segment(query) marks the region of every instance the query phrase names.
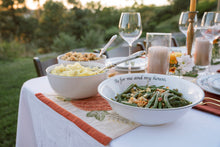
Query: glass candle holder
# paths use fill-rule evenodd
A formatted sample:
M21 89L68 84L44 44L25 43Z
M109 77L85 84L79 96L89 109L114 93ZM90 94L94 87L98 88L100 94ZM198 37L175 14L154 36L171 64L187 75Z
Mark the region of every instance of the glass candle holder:
M147 68L146 72L149 73L166 74L168 73L169 63L169 56L171 44L171 33L147 33L146 38L147 42L148 60Z
M195 45L194 60L194 64L200 69L204 69L208 68L209 64L210 66L211 58L211 45L209 41L210 40L208 40L203 37L197 37L195 40Z

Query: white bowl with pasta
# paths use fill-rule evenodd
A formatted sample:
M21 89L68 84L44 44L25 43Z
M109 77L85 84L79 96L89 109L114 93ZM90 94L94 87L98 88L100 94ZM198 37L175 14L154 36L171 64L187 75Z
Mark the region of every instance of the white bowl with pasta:
M98 57L99 54L98 53L86 52L76 52L70 51L72 52L68 52L64 54L59 55L57 58L58 63L69 63L82 62L80 63L89 62L93 62L105 64L106 60L106 56L104 55L103 55L100 57Z
M46 69L47 76L50 84L53 90L60 96L71 99L80 99L87 98L93 96L97 94L97 88L100 83L107 78L107 71L105 71L101 73L97 73L98 68L101 68L105 65L97 63L89 62L88 62L86 63L82 63L81 62L79 67L79 63L69 64L68 63L62 64L57 64L50 66Z
M204 92L200 87L193 83L177 77L157 74L138 73L136 74L127 74L115 76L111 78L107 79L100 83L98 87L98 91L100 95L108 101L114 111L123 117L135 122L139 123L143 125L160 125L172 122L180 118L194 106L201 102L204 97ZM134 99L130 97L135 97L135 93L128 97L129 102L125 102L126 99L122 97L131 94L126 91L131 84L135 84L139 86L149 85L162 86L162 85L166 86L166 89L178 89L178 90L186 100L190 102L186 105L181 106L177 107L166 107L162 108L156 105L159 105L158 100L163 104L165 99L160 95L156 104L156 98L153 103L150 99L146 98L146 106L142 105L139 107L143 102L145 95L145 91L137 91L143 94L143 96L137 96L136 100L137 105L133 105L132 103ZM140 104L138 100L143 100ZM149 94L152 91L148 89ZM170 103L171 105L171 98L169 98ZM116 99L120 97L120 101ZM132 88L131 92L132 91L136 92ZM158 89L159 90L155 92L162 92ZM122 95L123 92L126 95ZM119 97L117 96L119 93ZM148 108L148 104L150 104Z

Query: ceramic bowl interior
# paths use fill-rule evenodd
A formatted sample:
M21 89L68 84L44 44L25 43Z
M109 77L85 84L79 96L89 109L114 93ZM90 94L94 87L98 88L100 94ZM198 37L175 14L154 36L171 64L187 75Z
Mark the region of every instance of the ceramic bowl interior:
M100 84L98 88L98 91L102 97L106 99L109 102L115 112L116 112L120 115L132 121L137 122L144 125L158 125L168 123L174 121L183 115L188 110L202 101L204 97L204 93L202 89L195 84L191 82L172 76L156 74L150 74L144 73L142 74L129 74L116 76L111 78L107 79ZM184 98L192 102L192 104L182 107L175 108L159 109L141 108L127 105L114 101L116 95L123 92L130 84L136 84L142 86L147 84L150 85L163 86L161 85L167 86L171 89L178 89L182 93Z

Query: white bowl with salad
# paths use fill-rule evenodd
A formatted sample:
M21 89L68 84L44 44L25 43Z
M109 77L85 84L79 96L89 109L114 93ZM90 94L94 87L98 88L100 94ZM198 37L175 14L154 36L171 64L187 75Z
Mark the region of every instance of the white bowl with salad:
M201 102L204 97L204 92L200 87L193 83L177 77L157 74L138 73L136 74L127 74L115 76L111 78L105 80L99 84L98 89L99 94L108 101L114 111L123 117L135 122L139 123L143 125L160 125L172 122L180 118L194 106Z

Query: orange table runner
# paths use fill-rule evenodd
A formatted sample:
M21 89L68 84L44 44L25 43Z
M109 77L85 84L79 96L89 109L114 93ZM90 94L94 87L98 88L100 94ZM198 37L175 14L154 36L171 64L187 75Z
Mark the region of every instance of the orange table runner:
M96 96L86 99L79 100L65 101L58 99L58 96L52 95L47 95L40 93L38 93L34 95L41 101L47 105L52 109L76 125L86 133L102 144L104 145L108 145L112 139L116 138L130 131L139 126L140 125L123 118L114 112L111 108L107 101L97 94Z

